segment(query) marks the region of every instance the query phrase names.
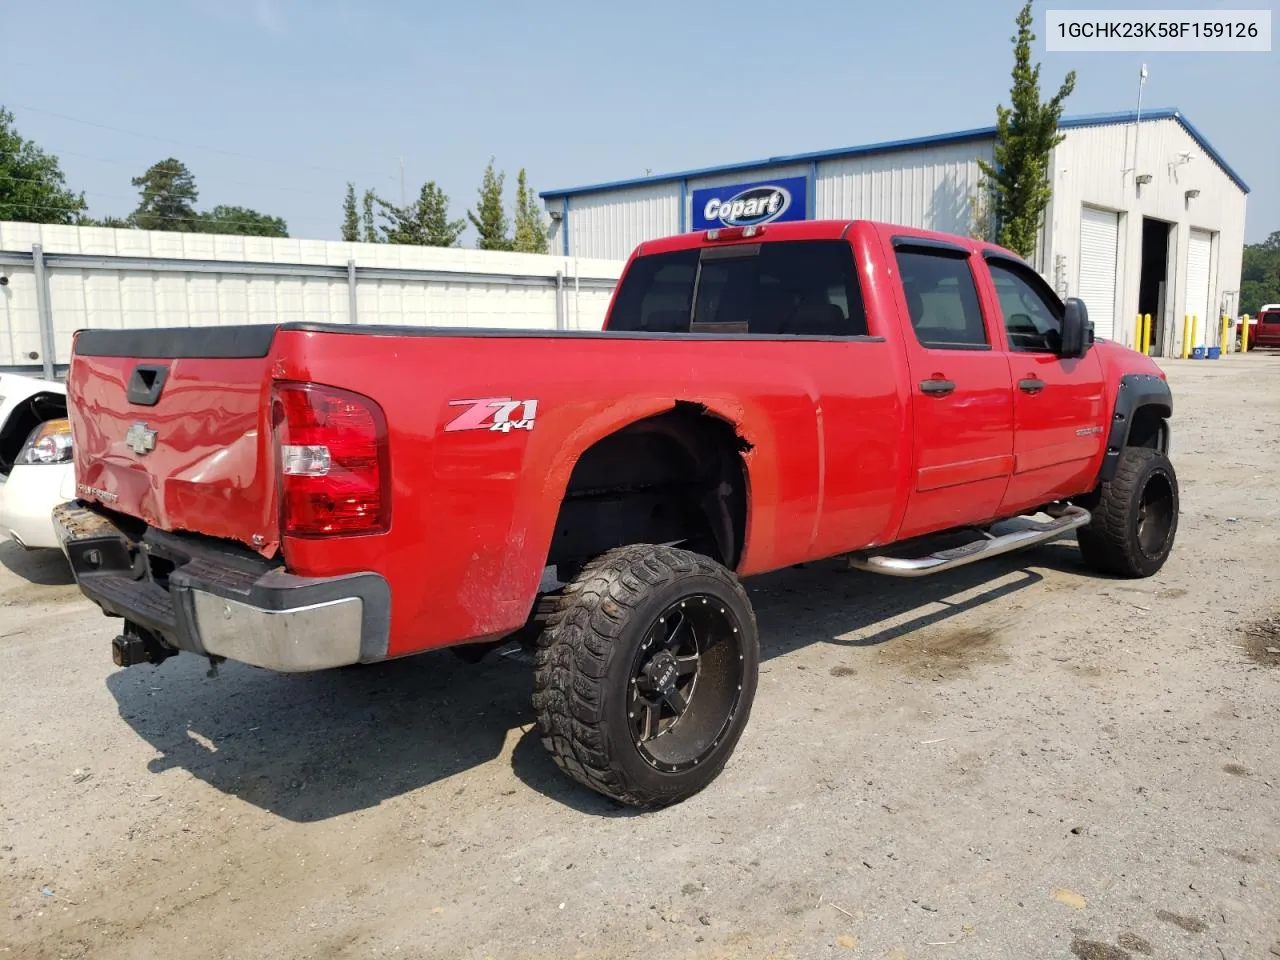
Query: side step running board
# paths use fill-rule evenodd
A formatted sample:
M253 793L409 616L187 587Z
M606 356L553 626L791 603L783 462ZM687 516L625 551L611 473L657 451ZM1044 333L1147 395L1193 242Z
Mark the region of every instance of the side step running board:
M1055 519L1045 522L1017 518L997 524L996 527L1017 526L1009 532L997 535L988 533L986 539L939 551L920 557L896 557L870 554L863 552L850 555L848 564L853 568L885 575L911 578L932 575L983 559L1047 542L1088 524L1091 518L1089 511L1077 506L1065 506Z

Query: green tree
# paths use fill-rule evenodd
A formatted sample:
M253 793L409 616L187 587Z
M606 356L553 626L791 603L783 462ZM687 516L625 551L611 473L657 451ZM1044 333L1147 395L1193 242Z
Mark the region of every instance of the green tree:
M485 170L479 192L478 214L468 209L467 216L478 233L477 248L489 250L511 250L514 246L508 234L510 224L503 203L502 195L505 173L495 173L492 157Z
M400 207L378 198L382 217L388 222L381 227L383 241L387 243L445 247L456 247L459 237L467 224L465 220L450 220L448 209L449 200L444 192L433 180L422 186L419 197L407 207Z
M365 189L362 200L362 212L363 242L372 243L379 242L375 216L375 205L378 199L372 189Z
M63 224L75 223L86 209L84 196L68 190L57 158L46 153L33 142L22 138L14 127L14 114L0 106L0 220Z
M997 240L1002 245L1028 258L1034 255L1041 222L1052 193L1049 171L1050 152L1064 137L1057 132L1064 101L1074 91L1075 71L1069 71L1055 96L1046 103L1041 102L1039 82L1040 66L1031 64L1031 45L1035 38L1033 31L1032 0L1027 0L1016 18L1018 30L1013 38L1014 54L1010 107L998 106L993 165L979 159L979 164L992 189L992 213L998 226Z
M139 205L131 217L141 229L192 232L201 229L194 207L198 192L193 175L186 166L175 158L171 157L152 165L143 175L132 179L132 185L139 188L141 197Z
M122 218L110 215L99 218L86 216L77 217L76 226L91 226L124 229L130 229L136 227L130 217Z
M1263 304L1280 303L1280 231L1274 231L1261 243L1245 245L1243 256L1239 312L1256 318Z
M198 214L197 228L200 232L211 233L284 238L288 237L286 222L281 218L273 217L245 207L218 205L211 211Z
M450 220L449 215L449 197L434 181L430 181L421 188L418 203L419 219L425 244L430 246L451 247L457 246L459 238L466 227L466 219Z
M547 253L547 228L535 193L528 186L525 168L521 168L518 174L515 219L515 227L513 249L520 252Z
M360 237L360 221L354 184L348 181L343 204L343 216L341 234L343 241L356 242Z

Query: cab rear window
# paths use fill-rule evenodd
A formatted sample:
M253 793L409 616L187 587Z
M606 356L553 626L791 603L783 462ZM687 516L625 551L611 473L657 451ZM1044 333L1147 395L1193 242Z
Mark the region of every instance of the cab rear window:
M1259 322L1266 324L1280 324L1280 311L1263 311L1259 317Z
M814 240L707 247L637 257L628 270L619 289L607 326L610 332L745 334L778 336L843 337L866 335L867 323L850 246L842 241Z

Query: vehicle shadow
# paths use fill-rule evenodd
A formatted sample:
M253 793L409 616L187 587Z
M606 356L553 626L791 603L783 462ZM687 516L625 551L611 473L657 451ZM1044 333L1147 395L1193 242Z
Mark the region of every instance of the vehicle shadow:
M112 673L105 683L117 702L120 716L161 755L148 764L153 773L180 767L219 790L292 821L313 822L368 808L502 757L512 731L523 730L511 756L512 771L529 787L580 812L600 816L628 815L634 812L580 787L559 772L538 742L530 700L530 672L527 657L494 655L473 666L444 651L371 666L290 676L235 664L222 664L215 679L206 677L207 662L184 654L158 667L137 667ZM1048 545L922 580L897 580L847 571L831 560L747 580L760 625L763 659L776 658L817 642L860 648L885 643L1038 584L1043 578L1030 566L1083 569L1074 543Z
M74 583L74 577L64 555L60 550L39 548L28 550L12 540L1 540L0 545L0 564L20 578L39 586L68 586Z

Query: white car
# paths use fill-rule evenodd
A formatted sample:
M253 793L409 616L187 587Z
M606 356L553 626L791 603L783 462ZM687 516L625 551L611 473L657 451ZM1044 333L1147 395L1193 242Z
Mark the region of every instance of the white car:
M64 383L4 373L0 378L0 537L7 537L28 548L60 548L51 520L51 511L58 504L74 498L75 487L70 426L67 420L66 388Z

